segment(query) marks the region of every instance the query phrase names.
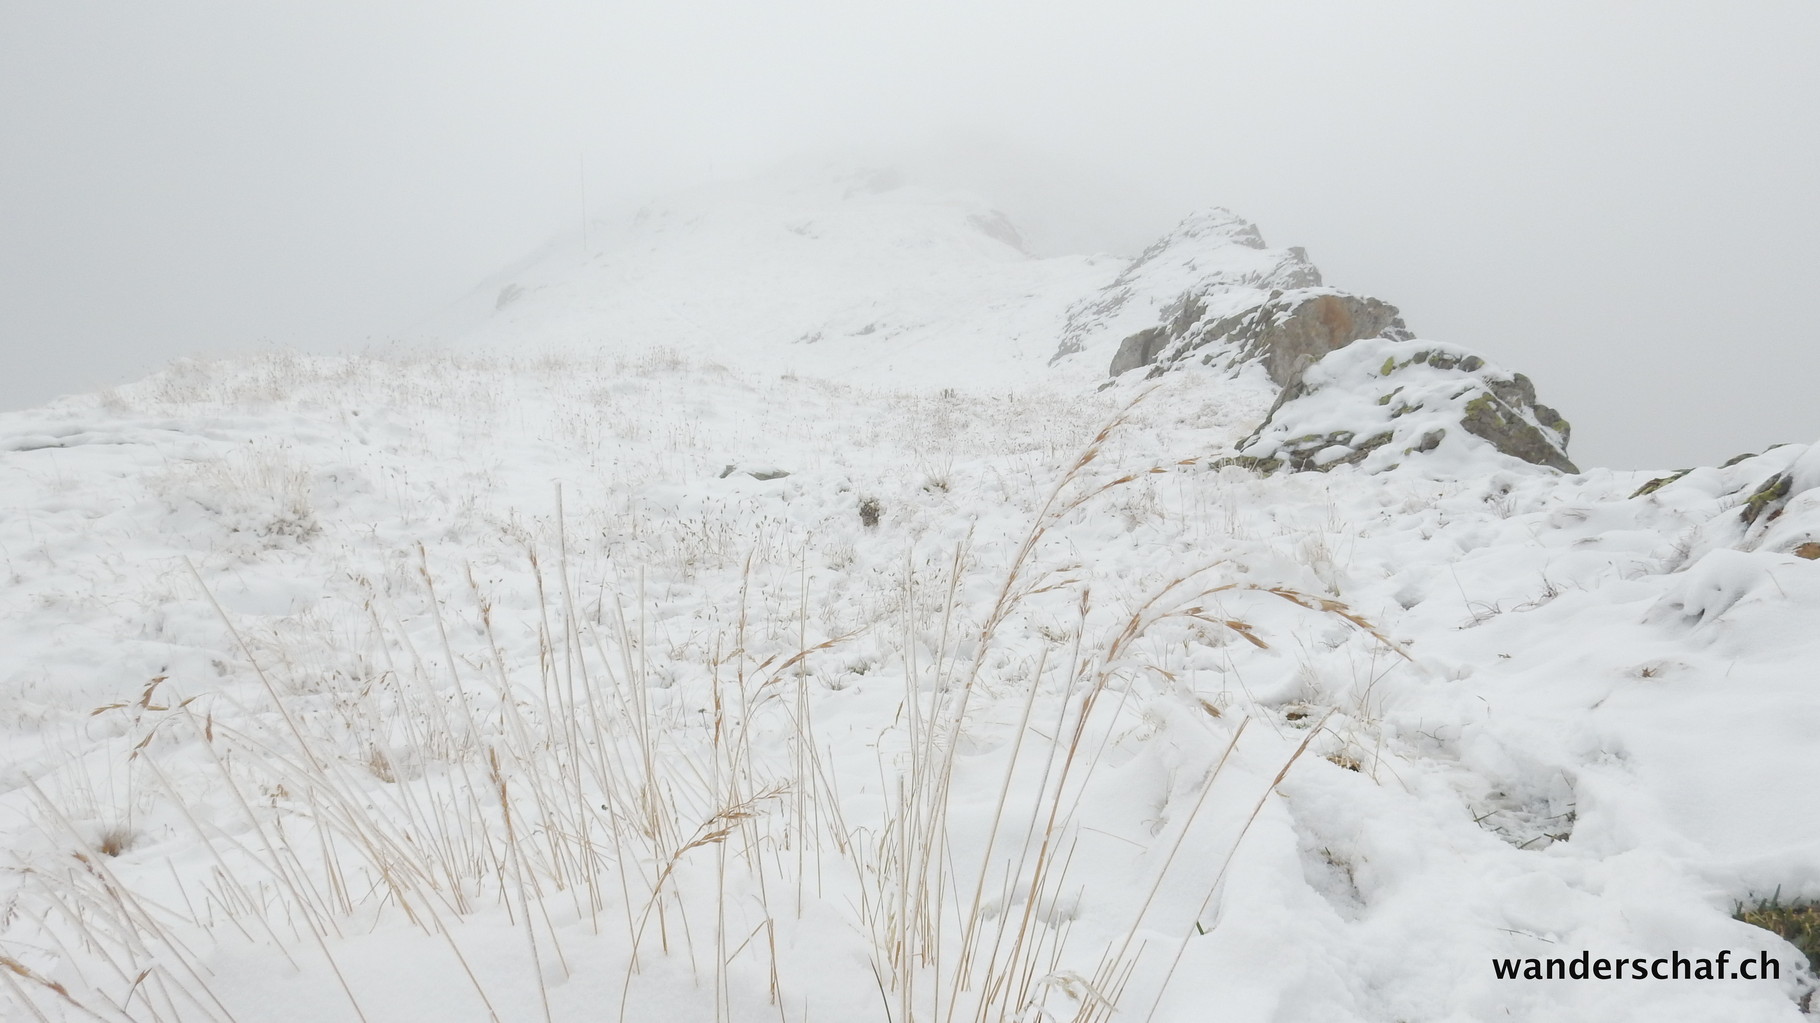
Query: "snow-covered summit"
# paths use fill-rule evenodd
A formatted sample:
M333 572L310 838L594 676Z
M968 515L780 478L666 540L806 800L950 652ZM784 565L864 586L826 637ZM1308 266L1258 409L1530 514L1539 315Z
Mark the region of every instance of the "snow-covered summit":
M1321 275L1301 248L1270 249L1256 226L1224 208L1214 207L1195 212L1138 256L1112 281L1073 305L1053 359L1058 362L1084 352L1086 360L1103 360L1120 341L1170 318L1171 306L1178 306L1184 296L1222 297L1255 304L1271 291L1321 286Z

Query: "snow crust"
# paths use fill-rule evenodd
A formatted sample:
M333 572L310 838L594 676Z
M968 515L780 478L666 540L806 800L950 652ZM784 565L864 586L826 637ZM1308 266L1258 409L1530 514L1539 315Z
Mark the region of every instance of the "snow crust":
M704 196L668 204L584 263L527 267L462 351L184 362L134 385L0 418L0 1014L9 1019L364 1020L1796 1020L1813 982L1791 945L1731 917L1740 900L1820 897L1820 821L1809 789L1820 720L1820 564L1794 552L1820 538L1820 446L1786 446L1632 496L1651 474L1597 470L1566 476L1460 446L1442 467L1276 475L1207 468L1261 422L1271 399L1255 382L1184 370L1141 389L1046 364L1073 305L1120 274L1121 259L1031 260L973 203L859 176L790 195ZM1579 955L1772 954L1784 964L1779 981L1557 982L1494 980L1491 958ZM1787 491L1748 522L1751 495L1786 473Z

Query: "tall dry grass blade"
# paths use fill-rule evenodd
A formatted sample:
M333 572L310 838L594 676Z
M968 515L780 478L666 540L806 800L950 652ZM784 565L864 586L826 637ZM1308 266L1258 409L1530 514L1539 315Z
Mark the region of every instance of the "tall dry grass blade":
M1196 928L1219 893L1238 848L1277 785L1285 779L1288 772L1305 752L1313 740L1322 730L1333 712L1329 711L1311 728L1262 793L1228 849L1205 898L1196 913ZM1184 936L1145 1017L1146 1023L1153 1019L1170 979L1176 971L1193 935Z

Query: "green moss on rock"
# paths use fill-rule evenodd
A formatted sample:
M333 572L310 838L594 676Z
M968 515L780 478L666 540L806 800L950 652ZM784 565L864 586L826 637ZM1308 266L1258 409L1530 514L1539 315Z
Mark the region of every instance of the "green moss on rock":
M1694 470L1690 468L1680 470L1670 475L1649 480L1630 495L1632 499L1652 494L1684 477Z
M1237 455L1215 459L1209 466L1215 470L1229 466L1236 466L1263 475L1269 475L1281 469L1284 463L1279 459L1245 455Z
M1792 490L1793 478L1789 473L1779 473L1767 480L1747 499L1740 515L1745 523L1753 524L1761 518L1773 519L1780 514L1781 508Z

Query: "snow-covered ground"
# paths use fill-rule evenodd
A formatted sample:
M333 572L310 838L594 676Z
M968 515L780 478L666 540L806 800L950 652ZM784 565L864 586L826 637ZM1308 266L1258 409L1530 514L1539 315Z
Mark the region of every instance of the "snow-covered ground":
M404 1021L481 1020L1795 1020L1812 981L1793 946L1732 918L1739 902L1820 897L1820 824L1809 781L1820 731L1820 563L1794 553L1820 538L1820 450L1790 445L1631 497L1653 474L1594 470L1572 477L1505 459L1269 476L1206 466L1259 423L1275 393L1259 378L1184 371L1102 390L1105 343L1050 368L1060 330L1125 268L1113 258L1030 259L972 202L883 186L832 197L695 196L587 258L553 257L498 284L460 350L180 363L143 382L0 418L0 1015L7 1019ZM1777 981L1498 980L1494 957L1578 957L1775 956Z

